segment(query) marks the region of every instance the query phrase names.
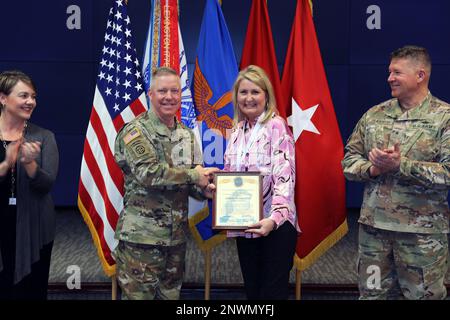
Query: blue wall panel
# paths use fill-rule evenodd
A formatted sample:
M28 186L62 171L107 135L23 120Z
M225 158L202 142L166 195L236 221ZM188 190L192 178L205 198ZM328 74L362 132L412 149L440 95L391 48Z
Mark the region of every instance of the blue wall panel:
M78 191L79 176L85 137L84 133L82 134L67 134L59 133L56 138L59 150L60 158L60 166L57 180L53 189L53 194L56 204L62 206L72 206L76 204Z
M337 1L333 0L322 0L320 1L314 1L314 8L313 10L315 26L324 62L327 65L333 64L346 65L349 63L350 37L350 0L341 0Z
M2 31L4 41L0 51L0 60L21 61L92 61L93 54L97 54L93 50L93 42L98 41L93 38L92 30L93 16L92 3L95 1L85 0L70 1L62 0L47 2L28 0L18 0L16 1L2 1L1 8L0 30ZM82 29L74 31L66 27L67 14L66 13L68 7L75 4L81 8Z
M359 0L351 2L351 18L350 22L351 36L351 64L385 64L387 56L394 48L409 44L415 44L427 47L435 63L450 63L450 46L443 41L443 37L448 37L450 29L450 21L447 16L450 11L450 2L446 0L433 0L429 1L415 0L400 0L382 1ZM366 26L365 12L369 5L378 5L381 11L381 30L369 30Z

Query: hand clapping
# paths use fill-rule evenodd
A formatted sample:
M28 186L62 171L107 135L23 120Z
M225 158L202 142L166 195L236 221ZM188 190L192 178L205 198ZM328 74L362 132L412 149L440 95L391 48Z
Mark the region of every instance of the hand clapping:
M35 160L39 155L41 150L41 143L39 142L24 142L21 146L21 156L20 161L24 164L28 164Z
M394 172L398 170L400 166L401 155L400 154L400 148L398 142L393 147L382 150L376 148L372 149L369 153L369 161L373 164L373 168L371 168L371 175L375 176L381 174L389 172Z

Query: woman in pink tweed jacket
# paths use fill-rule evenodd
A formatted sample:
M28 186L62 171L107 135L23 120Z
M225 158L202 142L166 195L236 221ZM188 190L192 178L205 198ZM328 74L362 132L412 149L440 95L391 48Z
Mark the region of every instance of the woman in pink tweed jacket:
M259 67L251 65L240 72L233 86L234 120L235 125L231 134L224 157L224 171L260 171L263 176L263 191L264 219L251 226L243 233L229 233L230 236L238 236L236 240L241 268L248 299L288 299L289 274L293 264L293 257L295 253L297 234L300 230L298 226L294 200L295 174L295 152L292 134L284 119L279 116L271 83L264 71Z

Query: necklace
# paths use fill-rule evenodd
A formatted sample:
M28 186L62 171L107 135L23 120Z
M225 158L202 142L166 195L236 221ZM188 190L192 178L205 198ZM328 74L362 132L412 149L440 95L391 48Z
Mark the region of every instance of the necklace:
M17 202L17 200L15 196L15 183L16 179L15 178L15 168L16 164L15 164L11 166L11 187L10 192L11 190L11 195L9 199L9 205L15 206ZM7 148L8 148L7 144L3 137L1 130L0 131L0 139L2 142L3 146L5 150L5 158L6 156ZM27 126L27 121L25 121L22 133L22 139L25 135L25 133Z

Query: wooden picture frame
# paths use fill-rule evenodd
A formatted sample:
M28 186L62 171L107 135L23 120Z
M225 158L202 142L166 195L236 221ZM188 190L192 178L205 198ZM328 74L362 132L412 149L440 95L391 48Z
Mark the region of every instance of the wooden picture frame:
M259 171L250 171L248 172L219 172L214 174L214 183L217 189L213 194L213 203L212 228L222 230L247 230L249 225L259 222L263 217L262 176Z

